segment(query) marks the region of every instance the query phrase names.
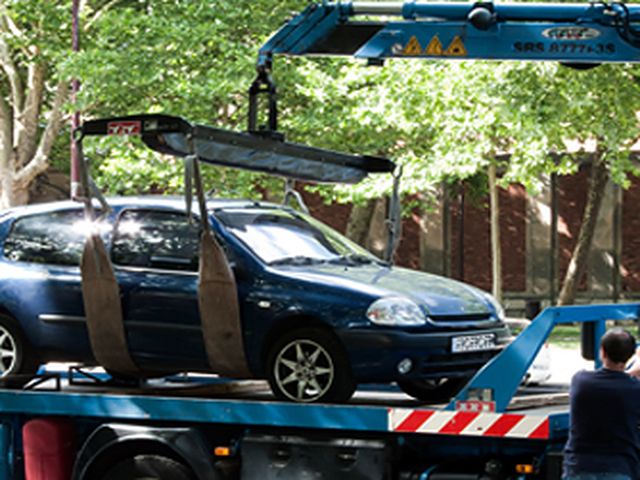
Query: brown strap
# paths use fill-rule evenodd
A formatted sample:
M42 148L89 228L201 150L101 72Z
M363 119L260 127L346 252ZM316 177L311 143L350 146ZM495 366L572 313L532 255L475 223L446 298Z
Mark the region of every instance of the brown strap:
M252 377L247 364L243 340L236 284L233 274L222 249L209 229L203 231L200 244L199 287L199 305L203 336L209 363L213 370L221 375L238 378ZM206 215L206 211L200 214Z
M119 289L112 267L111 263L101 238L95 234L88 237L86 241L81 261L82 290L87 327L90 341L94 356L97 362L106 369L118 373L128 375L139 375L140 371L131 358L125 334Z

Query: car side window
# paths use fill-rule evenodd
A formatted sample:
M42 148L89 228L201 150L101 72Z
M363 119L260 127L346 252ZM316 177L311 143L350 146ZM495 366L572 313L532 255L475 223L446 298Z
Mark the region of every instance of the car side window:
M174 212L147 210L127 210L120 216L114 232L112 251L112 260L115 265L183 271L198 271L199 234L198 222L189 223L186 215Z
M38 214L21 218L15 221L4 245L4 256L10 260L15 261L60 265L79 266L87 232L87 225L82 210L73 210Z

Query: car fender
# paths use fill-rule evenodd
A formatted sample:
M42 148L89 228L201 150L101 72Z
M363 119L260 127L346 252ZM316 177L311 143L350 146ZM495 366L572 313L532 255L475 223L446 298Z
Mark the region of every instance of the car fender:
M180 460L192 470L198 480L215 479L220 478L212 461L212 454L206 443L202 434L196 428L164 428L148 426L125 424L103 424L94 430L83 444L78 455L73 469L72 480L90 480L94 478L93 473L124 459L139 454L158 454L171 457Z

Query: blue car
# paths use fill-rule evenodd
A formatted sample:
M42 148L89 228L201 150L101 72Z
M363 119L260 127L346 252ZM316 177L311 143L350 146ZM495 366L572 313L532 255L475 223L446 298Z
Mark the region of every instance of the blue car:
M395 382L406 393L423 401L440 401L449 397L511 339L500 306L489 294L454 280L388 265L314 218L288 207L260 202L233 200L209 200L207 204L213 231L224 250L236 280L243 340L248 364L254 378L266 378L277 398L298 402L347 401L360 383ZM127 343L132 360L150 376L186 371L211 372L205 351L197 300L199 224L188 219L183 199L149 196L110 199L111 210L104 214L97 227L109 253L119 287ZM45 361L65 361L95 364L86 327L79 263L88 229L81 206L70 201L10 209L0 214L0 368L2 375L33 372Z

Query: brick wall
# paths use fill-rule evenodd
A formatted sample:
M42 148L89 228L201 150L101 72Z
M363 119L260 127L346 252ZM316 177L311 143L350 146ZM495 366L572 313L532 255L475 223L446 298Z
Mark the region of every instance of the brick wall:
M464 202L464 226L460 225L460 202L457 197L451 204L451 263L452 267L451 276L486 290L492 289L489 201L488 196L478 200L471 199L467 196ZM502 272L504 289L510 291L524 291L526 287L526 196L524 188L519 185L512 185L507 189L500 189L499 196L501 245L502 249ZM460 231L464 230L463 255L460 254ZM460 265L461 260L465 265Z
M622 288L623 292L640 292L640 179L634 178L630 187L623 193L621 231L622 243L621 262Z

